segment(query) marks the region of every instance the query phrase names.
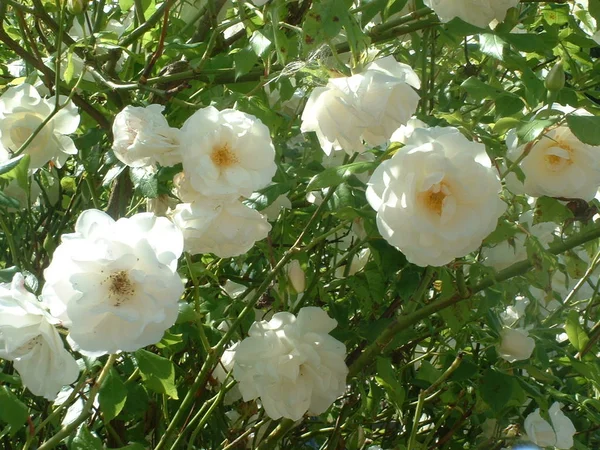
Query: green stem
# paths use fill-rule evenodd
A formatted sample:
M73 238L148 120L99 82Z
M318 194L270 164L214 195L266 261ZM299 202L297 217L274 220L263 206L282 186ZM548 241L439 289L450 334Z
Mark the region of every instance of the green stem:
M475 294L496 284L527 272L534 267L530 261L524 260L514 264L492 276L488 277L470 289L471 295L467 297L463 297L459 294L447 299L439 300L424 306L411 313L398 316L394 322L387 326L373 343L366 347L349 369L349 378L354 377L363 372L366 367L370 364L376 355L383 353L390 342L397 333L436 313L471 297ZM548 250L553 254L559 254L600 237L600 224L596 227L551 246Z

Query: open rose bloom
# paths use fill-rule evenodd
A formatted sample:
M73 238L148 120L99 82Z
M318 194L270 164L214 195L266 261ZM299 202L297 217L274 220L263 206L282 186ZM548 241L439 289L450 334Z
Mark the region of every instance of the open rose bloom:
M162 338L164 331L174 324L178 314L178 301L183 290L183 284L176 271L178 258L183 251L183 238L179 230L165 218L157 217L150 213L142 213L115 221L105 213L97 210L87 210L80 215L75 226L75 233L62 235L62 242L55 251L50 266L43 272L46 280L42 295L53 315L61 320L63 325L69 329L68 339L72 347L84 354L97 355L122 351L132 351L157 342Z
M406 145L377 168L368 183L367 198L370 204L377 212L377 224L382 237L402 251L410 262L422 266L438 266L446 264L477 249L484 238L496 228L498 218L504 213L506 206L499 197L501 185L482 144L469 141L454 127L441 128L437 127L429 129L419 128L414 131Z

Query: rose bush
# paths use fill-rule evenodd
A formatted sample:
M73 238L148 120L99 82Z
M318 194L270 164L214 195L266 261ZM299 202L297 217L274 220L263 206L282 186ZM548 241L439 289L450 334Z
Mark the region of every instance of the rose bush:
M598 42L598 1L436 0L75 1L3 0L0 9L0 448L31 450L109 448L117 450L286 449L515 449L534 446L583 450L600 448L598 393L600 238Z

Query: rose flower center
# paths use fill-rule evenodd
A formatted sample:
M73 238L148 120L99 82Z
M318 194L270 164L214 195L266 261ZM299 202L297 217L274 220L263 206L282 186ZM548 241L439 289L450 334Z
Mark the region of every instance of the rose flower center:
M447 186L442 182L433 185L426 191L419 194L419 199L421 204L428 210L436 215L441 217L443 211L444 201L451 193Z
M114 302L114 306L118 307L119 306L130 298L135 294L135 286L129 277L126 271L120 271L112 274L105 280L109 282L109 299Z
M235 164L240 163L235 153L231 151L228 145L221 145L214 148L210 156L211 160L217 167L222 168L227 168Z
M573 153L573 149L567 145L557 142L555 146L548 149L546 154L544 157L546 164L547 169L552 172L558 172L569 166L573 164L573 160L571 156Z

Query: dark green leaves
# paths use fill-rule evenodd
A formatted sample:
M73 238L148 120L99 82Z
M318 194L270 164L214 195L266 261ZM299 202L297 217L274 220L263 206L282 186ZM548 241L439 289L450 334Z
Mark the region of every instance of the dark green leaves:
M125 386L117 371L113 367L99 390L99 400L101 409L107 422L118 416L125 404L127 397L127 391Z
M580 313L575 310L570 311L566 321L565 328L568 338L570 342L577 351L580 351L585 348L585 347L589 341L589 337L585 331L579 323Z
M11 434L13 434L23 427L24 427L28 416L28 411L26 405L20 401L14 393L6 386L0 386L0 422L8 424L11 428Z
M310 181L308 185L308 190L315 190L336 185L341 183L349 178L351 175L365 172L375 168L377 164L374 162L357 162L337 167L329 168L314 176Z
M514 378L492 368L490 368L484 372L479 391L482 399L489 405L497 415L510 400L513 390Z
M594 146L600 146L600 117L592 116L568 115L567 118L567 124L575 136L583 143Z
M175 372L173 363L169 360L153 353L142 349L135 352L136 357L142 378L148 388L158 393L165 394L174 399L178 399L178 394L175 385Z

